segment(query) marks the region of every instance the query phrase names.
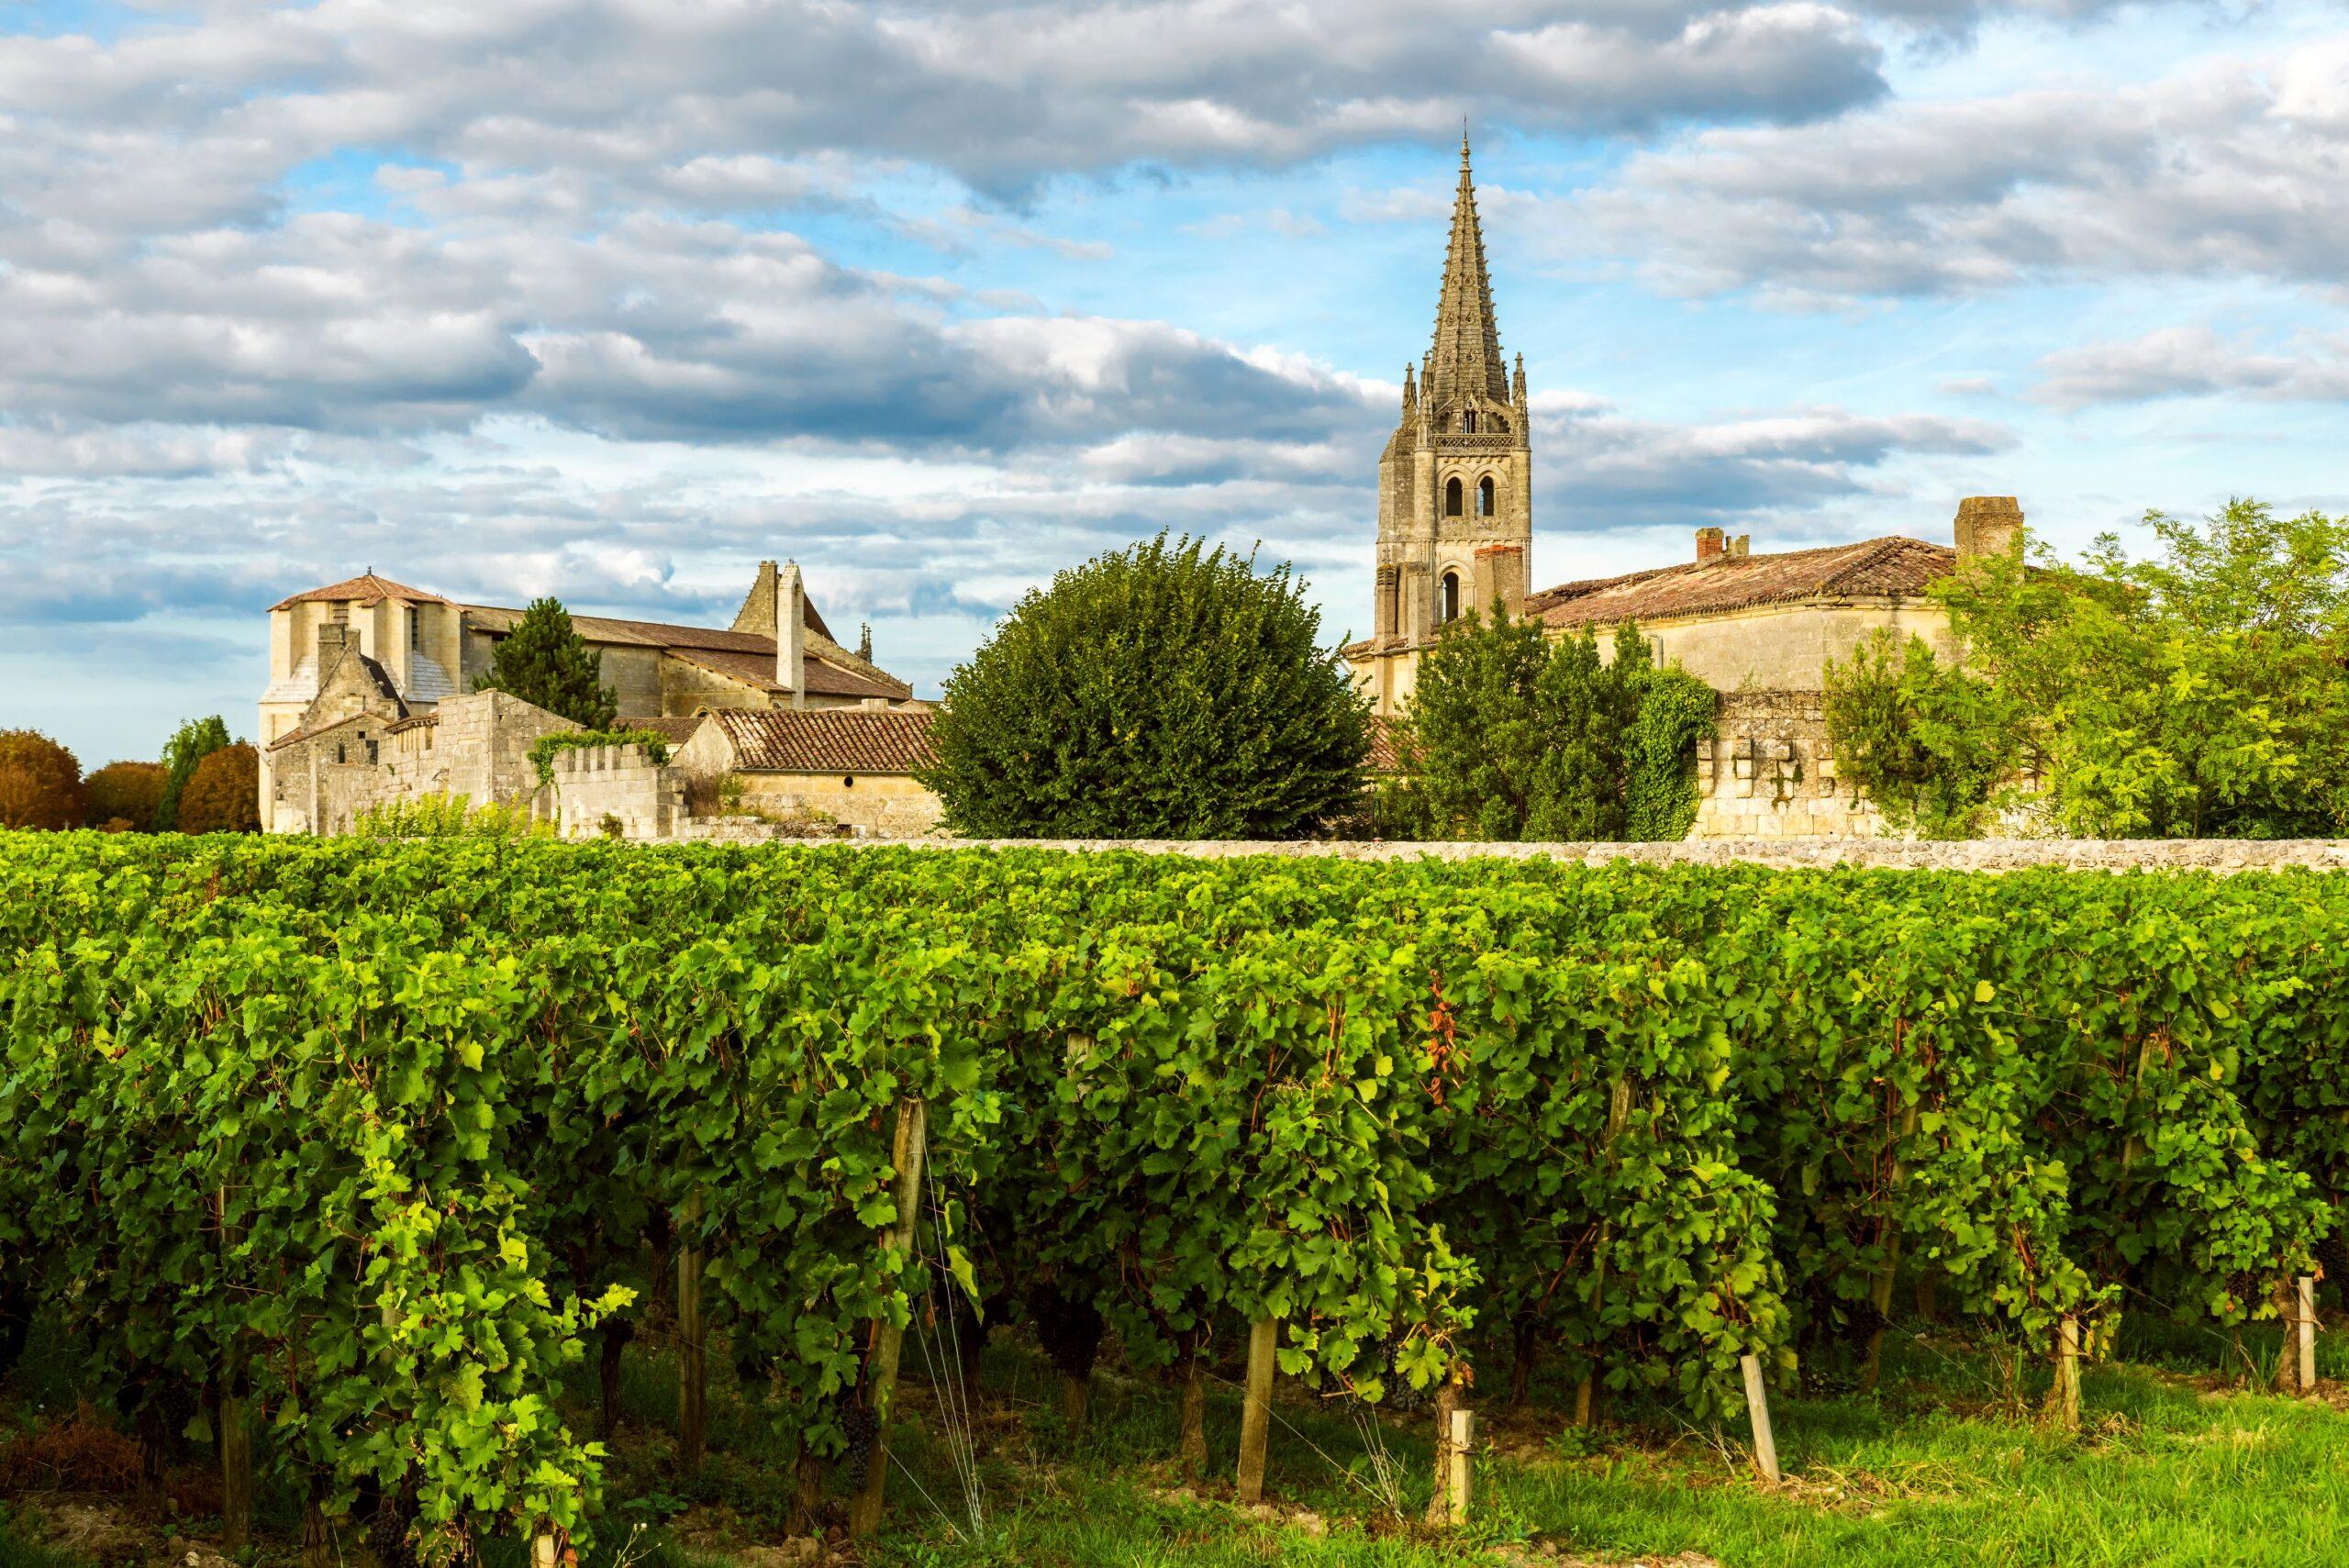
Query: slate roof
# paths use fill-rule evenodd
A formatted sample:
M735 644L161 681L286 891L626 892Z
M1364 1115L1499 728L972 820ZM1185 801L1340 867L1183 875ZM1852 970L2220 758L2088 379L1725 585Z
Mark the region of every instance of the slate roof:
M440 595L401 584L371 573L292 595L273 606L273 610L284 610L305 602L355 601L371 606L387 599L406 603L450 603Z
M706 721L718 724L731 743L739 767L746 770L838 773L905 773L930 760L930 740L933 714L927 710L712 710Z
M1915 596L1955 569L1954 550L1898 535L1856 543L1787 552L1720 557L1607 579L1566 584L1528 596L1524 609L1552 625L1614 625L1631 618L1644 622L1820 598L1874 598Z
M775 680L775 655L771 639L760 638L764 649L755 652L670 649L671 656L769 695L780 695L789 690ZM870 697L903 700L911 696L911 688L903 683L832 665L811 648L803 659L803 679L810 695L860 698Z

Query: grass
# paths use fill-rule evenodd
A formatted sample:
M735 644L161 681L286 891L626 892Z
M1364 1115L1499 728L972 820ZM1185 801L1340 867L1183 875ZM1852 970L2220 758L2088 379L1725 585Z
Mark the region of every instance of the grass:
M912 1343L884 1533L868 1561L901 1568L1233 1567L1270 1563L1375 1568L1668 1561L1684 1552L1735 1568L2058 1565L2315 1564L2349 1562L2349 1415L2325 1399L2282 1399L2250 1380L2274 1367L2277 1329L2233 1338L2147 1316L2123 1322L2121 1361L2089 1367L2083 1382L2088 1429L2075 1438L2048 1429L2034 1416L2046 1374L1950 1336L1890 1340L1882 1393L1773 1398L1786 1485L1773 1489L1750 1476L1739 1432L1697 1431L1665 1407L1623 1403L1590 1433L1563 1425L1565 1389L1538 1384L1530 1411L1491 1409L1476 1469L1475 1524L1457 1537L1413 1525L1428 1496L1430 1418L1372 1420L1292 1388L1279 1400L1267 1485L1276 1507L1253 1516L1228 1502L1239 1428L1236 1388L1211 1386L1209 1478L1192 1488L1175 1473L1176 1399L1152 1380L1099 1374L1086 1430L1065 1428L1053 1376L1035 1353L998 1334L977 1367L975 1416L986 1527L974 1540ZM674 1412L674 1367L658 1353L629 1357L622 1384L623 1430L607 1470L607 1521L583 1568L724 1568L783 1532L792 1457L733 1381L724 1356L710 1357L710 1459L696 1476L676 1476L666 1428ZM99 1385L56 1345L38 1342L0 1401L0 1441L48 1407L95 1396ZM46 1547L0 1499L0 1568L89 1568ZM1384 1449L1400 1468L1400 1497L1381 1500L1373 1452ZM2349 1339L2324 1340L2320 1368L2330 1379L2349 1374ZM486 1548L484 1568L523 1568L518 1541ZM584 1428L589 1369L572 1390ZM291 1558L282 1528L262 1558ZM265 1507L264 1526L292 1511Z

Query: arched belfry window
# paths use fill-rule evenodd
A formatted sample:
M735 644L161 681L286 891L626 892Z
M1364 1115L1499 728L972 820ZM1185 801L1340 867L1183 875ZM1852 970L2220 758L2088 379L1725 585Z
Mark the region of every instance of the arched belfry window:
M1471 409L1464 412L1462 428L1464 433L1475 433L1477 428L1477 412Z
M1464 492L1461 479L1454 477L1447 482L1445 493L1445 516L1459 517L1463 513Z
M1477 516L1490 517L1496 513L1497 492L1495 480L1488 475L1481 479L1478 487Z
M1461 613L1461 588L1458 573L1447 571L1442 577L1440 610L1440 619L1447 624L1458 618Z

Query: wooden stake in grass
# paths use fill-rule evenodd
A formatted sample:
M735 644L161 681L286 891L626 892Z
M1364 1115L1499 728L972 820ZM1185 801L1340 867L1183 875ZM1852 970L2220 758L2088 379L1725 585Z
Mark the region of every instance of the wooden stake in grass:
M2061 1430L2076 1431L2079 1426L2080 1406L2079 1360L2080 1329L2078 1318L2067 1315L2059 1321L2054 1363L2055 1380L2048 1400L2048 1413Z
M559 1561L558 1542L553 1533L541 1531L534 1536L531 1545L531 1557L532 1568L555 1568Z
M877 1529L884 1506L887 1459L887 1421L900 1360L903 1330L889 1318L878 1320L874 1356L868 1370L867 1394L876 1429L863 1484L850 1510L851 1537L865 1540ZM926 1131L926 1104L918 1098L900 1102L895 1128L892 1162L896 1173L894 1195L896 1220L882 1242L887 1251L902 1253L912 1249L919 1215L919 1195Z
M1464 1384L1457 1369L1437 1388L1434 1407L1435 1429L1432 1459L1432 1492L1424 1519L1429 1526L1440 1527L1453 1522L1451 1494L1455 1473L1453 1460L1454 1417L1464 1411Z
M1762 1368L1757 1355L1749 1352L1742 1355L1740 1361L1753 1435L1754 1462L1759 1473L1771 1484L1782 1481Z
M1474 1414L1465 1408L1455 1408L1450 1413L1448 1510L1450 1523L1457 1528L1467 1523L1470 1496L1470 1468L1473 1447Z
M2297 1298L2296 1327L2298 1374L2298 1391L2302 1394L2314 1392L2316 1385L2315 1347L2316 1321L2313 1275L2301 1275L2297 1277Z
M1237 1481L1237 1497L1242 1505L1252 1506L1262 1500L1268 1450L1271 1397L1276 1362L1278 1319L1267 1317L1252 1321L1246 1375Z
M1185 1473L1195 1480L1203 1475L1208 1465L1208 1453L1204 1426L1206 1394L1203 1354L1196 1334L1187 1341L1183 1362L1179 1460Z
M686 1199L677 1257L676 1310L679 1378L678 1467L683 1473L692 1474L701 1467L705 1451L707 1422L707 1393L701 1299L703 1252L698 1243L702 1214L702 1198L697 1192Z

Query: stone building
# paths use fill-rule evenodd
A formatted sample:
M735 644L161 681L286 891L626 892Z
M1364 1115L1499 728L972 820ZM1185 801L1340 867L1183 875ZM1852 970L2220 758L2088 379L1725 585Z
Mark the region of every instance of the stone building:
M924 711L785 711L716 710L705 716L672 761L685 774L731 774L742 782L745 808L778 814L818 812L852 828L879 836L917 837L936 828L943 810L940 799L912 776L914 769L930 761L931 714Z
M329 769L432 750L445 759L454 730L437 733L439 717L490 667L497 644L521 622L522 610L458 602L371 573L289 596L271 609L271 680L260 702L262 821L266 831L331 831L349 819L348 789ZM807 594L797 566L765 562L731 624L725 629L575 615L574 628L601 660L603 682L617 692L621 728L654 728L712 709L924 709L908 686L872 662L869 633L853 652L837 641ZM488 750L500 754L535 740L541 722L519 712L523 705L465 709L494 720ZM450 787L479 803L516 798L503 774L492 780L482 760L457 765L457 773L484 785L480 791Z
M1660 660L1676 662L1723 695L1713 754L1698 757L1701 807L1693 836L1839 836L1876 833L1881 822L1870 806L1836 788L1820 710L1825 670L1878 628L1920 635L1943 653L1950 648L1948 619L1926 591L1972 559L2021 549L2024 519L2014 497L1976 496L1959 503L1951 546L1895 535L1816 549L1754 554L1748 536L1699 528L1691 560L1531 592L1531 438L1523 361L1505 370L1464 141L1432 343L1417 376L1406 367L1401 420L1380 458L1373 635L1343 650L1357 682L1384 719L1408 711L1422 652L1467 608L1537 617L1553 638L1591 629L1610 654L1616 628L1635 621Z

